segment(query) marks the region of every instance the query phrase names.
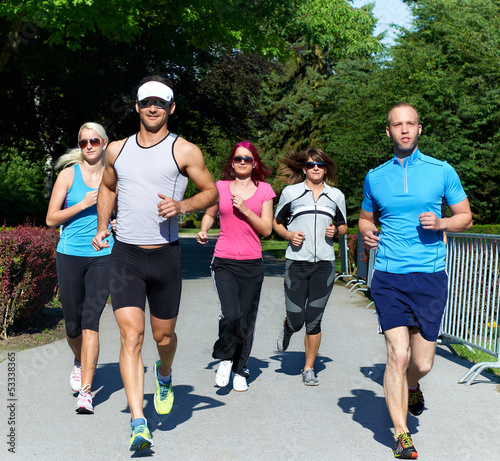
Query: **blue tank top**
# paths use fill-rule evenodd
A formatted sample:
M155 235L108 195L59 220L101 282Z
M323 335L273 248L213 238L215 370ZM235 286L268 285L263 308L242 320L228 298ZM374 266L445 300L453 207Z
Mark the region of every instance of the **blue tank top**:
M98 252L94 250L91 244L92 240L96 233L97 227L97 215L96 204L77 214L61 225L60 232L60 239L57 248L57 252L69 255L87 257L97 257L109 255L114 242L112 233L108 239L111 248L105 248ZM81 172L80 165L73 165L74 171L74 179L70 188L67 193L64 205L65 209L70 207L82 201L88 191L97 190L87 186L84 181Z

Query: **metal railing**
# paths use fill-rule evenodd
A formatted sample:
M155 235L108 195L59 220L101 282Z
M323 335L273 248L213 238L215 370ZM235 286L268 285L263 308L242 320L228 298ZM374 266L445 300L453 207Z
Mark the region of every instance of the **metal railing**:
M448 233L447 238L447 253L446 266L449 277L447 304L443 318L441 342L446 345L461 344L472 350L473 348L491 355L496 358L496 362L481 362L474 365L459 379L459 383L471 384L478 375L486 368L500 368L500 235ZM358 291L370 291L371 281L376 254L376 250L371 250L368 260L358 251L357 260L358 270L356 276L349 272L346 241L344 237L341 241L341 272L337 277L347 277L351 279L346 286L350 286L351 296Z
M348 251L347 242L346 236L344 235L339 239L340 259L340 273L336 274L335 281L341 278L350 278L352 277L349 265Z
M363 236L358 231L357 250L356 275L351 274L349 266L347 240L345 236L341 237L339 242L340 250L341 269L340 273L336 275L335 281L340 278L349 278L350 280L346 283L346 287L350 287L350 293L349 297L352 297L356 292L360 291L369 292L371 285L371 281L373 273L373 267L375 262L376 250L370 250L368 259L366 256L366 252L363 246ZM368 307L374 303L370 302L367 306Z
M443 319L443 338L450 343L459 343L490 354L496 358L497 362L483 362L475 364L457 382L469 384L486 368L500 368L499 346L500 332L499 328L500 302L499 277L500 271L500 236L496 235L468 234L459 234L449 233L447 237L447 270L449 277L449 290L447 304Z

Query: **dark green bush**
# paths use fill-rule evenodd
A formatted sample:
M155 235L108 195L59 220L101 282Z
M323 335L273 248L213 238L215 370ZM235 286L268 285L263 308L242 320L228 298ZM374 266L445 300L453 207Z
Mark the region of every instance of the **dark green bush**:
M28 224L9 229L0 227L0 334L6 339L8 327L21 322L33 319L40 315L45 304L53 298L57 284L55 252L58 239L58 233L56 229L38 228Z
M34 147L26 146L23 151L13 148L1 148L0 153L0 225L7 225L12 226L19 225L29 220L40 225L45 223L45 218L48 202L45 186L47 176L45 170L45 160L32 161L30 157Z

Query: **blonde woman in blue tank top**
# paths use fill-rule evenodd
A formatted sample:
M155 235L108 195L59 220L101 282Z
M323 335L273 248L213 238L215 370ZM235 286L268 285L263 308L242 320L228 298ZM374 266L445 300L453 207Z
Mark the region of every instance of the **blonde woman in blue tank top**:
M97 214L96 205L98 189L104 170L104 154L108 141L108 137L103 127L96 123L89 122L84 124L79 131L78 142L79 148L72 149L58 159L54 168L61 169L53 188L46 218L47 225L51 227L60 226L61 237L57 247L56 258L60 297L65 321L67 341L74 355L74 363L70 378L70 384L73 391L78 393L76 412L83 414L93 414L91 387L97 364L99 351L99 320L109 295L109 262L111 249L96 253L91 244L97 228ZM112 234L109 238L110 247L113 243Z

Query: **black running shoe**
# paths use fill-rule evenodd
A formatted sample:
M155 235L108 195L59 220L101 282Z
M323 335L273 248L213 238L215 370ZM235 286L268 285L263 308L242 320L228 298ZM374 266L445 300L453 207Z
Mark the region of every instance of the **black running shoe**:
M424 399L423 394L420 388L419 383L416 390L414 391L409 390L409 394L408 409L411 414L415 416L419 415L423 412L424 408Z
M286 351L289 345L290 339L292 335L292 331L291 333L286 325L287 319L285 318L281 329L278 335L277 340L277 351L282 352Z
M418 454L413 444L410 434L402 432L397 435L395 448L394 449L394 454L395 458L404 459L414 459L418 458Z

